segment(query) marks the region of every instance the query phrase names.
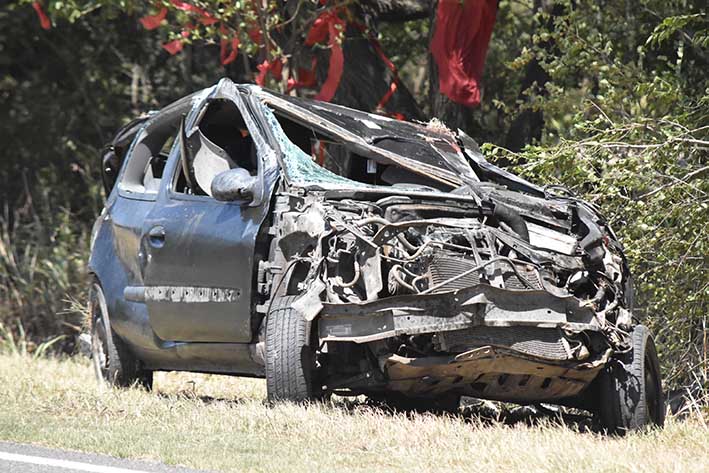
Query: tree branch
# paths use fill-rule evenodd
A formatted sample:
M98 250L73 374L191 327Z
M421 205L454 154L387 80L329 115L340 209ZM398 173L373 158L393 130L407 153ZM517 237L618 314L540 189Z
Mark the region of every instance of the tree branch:
M645 198L654 195L662 190L675 185L682 184L686 184L692 179L698 175L708 170L709 170L709 166L704 166L689 173L684 176L676 181L671 182L661 186L649 192L638 197L641 198Z
M402 22L412 20L417 20L429 18L433 5L432 0L362 0L361 5L370 10L376 15L378 20L388 22Z

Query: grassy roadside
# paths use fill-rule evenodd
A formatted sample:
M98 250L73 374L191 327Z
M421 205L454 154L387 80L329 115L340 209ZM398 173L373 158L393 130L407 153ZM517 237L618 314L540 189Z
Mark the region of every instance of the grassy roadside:
M261 380L184 374L159 374L153 394L137 389L120 390L102 389L96 385L87 359L59 360L0 355L0 439L177 464L197 468L237 472L354 471L499 471L510 472L613 471L630 472L709 471L709 428L704 420L670 421L664 432L651 431L616 439L578 431L548 420L534 426L482 422L462 416L394 415L356 403L337 402L333 405L304 407L283 405L271 408L264 406L265 386Z

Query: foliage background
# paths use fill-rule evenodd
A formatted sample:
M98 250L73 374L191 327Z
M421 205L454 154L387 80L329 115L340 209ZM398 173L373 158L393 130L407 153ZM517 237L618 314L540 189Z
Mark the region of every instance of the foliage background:
M635 274L638 297L636 315L655 330L668 386L704 390L709 386L707 315L709 311L709 87L709 22L704 2L687 0L587 1L501 0L486 67L483 99L480 108L460 111L463 127L484 144L488 156L536 181L561 184L600 205L625 245ZM224 67L219 62L218 33L205 29L179 54L171 57L160 46L176 34L172 24L153 32L142 29L137 18L154 10L143 2L74 0L49 4L52 28L43 31L28 1L12 0L0 10L0 242L0 325L16 339L22 330L30 348L61 334L68 335L57 347L70 352L81 324L78 308L83 297L89 227L102 206L97 152L119 126L136 114L167 103L226 75L240 81L250 81L260 58L253 45L242 52L244 61ZM424 117L440 115L427 47L431 26L431 17L392 22L369 14L366 18ZM352 3L366 13L367 1ZM210 8L212 2L196 2Z

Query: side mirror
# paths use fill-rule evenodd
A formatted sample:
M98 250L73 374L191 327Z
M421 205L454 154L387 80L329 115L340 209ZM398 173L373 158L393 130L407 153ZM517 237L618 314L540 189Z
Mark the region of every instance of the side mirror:
M247 170L243 168L234 168L217 174L212 181L211 186L212 195L216 200L229 202L236 201L240 201L244 203L248 203L253 201L258 181L256 177L251 176Z

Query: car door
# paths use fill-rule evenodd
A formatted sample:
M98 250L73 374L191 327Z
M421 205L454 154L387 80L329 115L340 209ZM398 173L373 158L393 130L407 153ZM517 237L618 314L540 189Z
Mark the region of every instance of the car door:
M104 227L112 234L112 238L101 240L112 243L113 248L106 248L102 251L94 251L92 255L92 266L100 269L100 279L104 289L112 318L111 322L114 329L124 337L130 330L130 324L126 324L132 312L126 306L122 298L125 288L142 285L142 264L145 255L141 250L141 241L144 222L157 202L164 163L164 153L169 150L170 140L175 134L175 125L179 123L181 114L190 110L192 105L189 99L183 99L166 107L159 112L154 112L144 119L137 129L130 133L126 140L132 139L132 143L125 154L125 161L121 167L117 183L111 191L107 200L103 219ZM112 271L104 269L111 266L106 260L114 255L119 266Z
M155 207L150 211L143 225L141 246L146 255L142 272L145 286L144 295L152 328L160 339L174 341L247 343L253 339L252 315L256 301L254 293L258 260L256 253L257 236L269 210L270 194L274 184L273 153L260 134L240 93L232 83L219 83L207 99L197 105L186 121L184 139L198 132L208 108L217 100L230 101L243 121L244 128L240 134L251 137L257 162L253 171L260 185L258 195L248 202L221 202L206 194L197 192L185 184L190 172L185 173L181 145L174 148L166 169L166 184Z

